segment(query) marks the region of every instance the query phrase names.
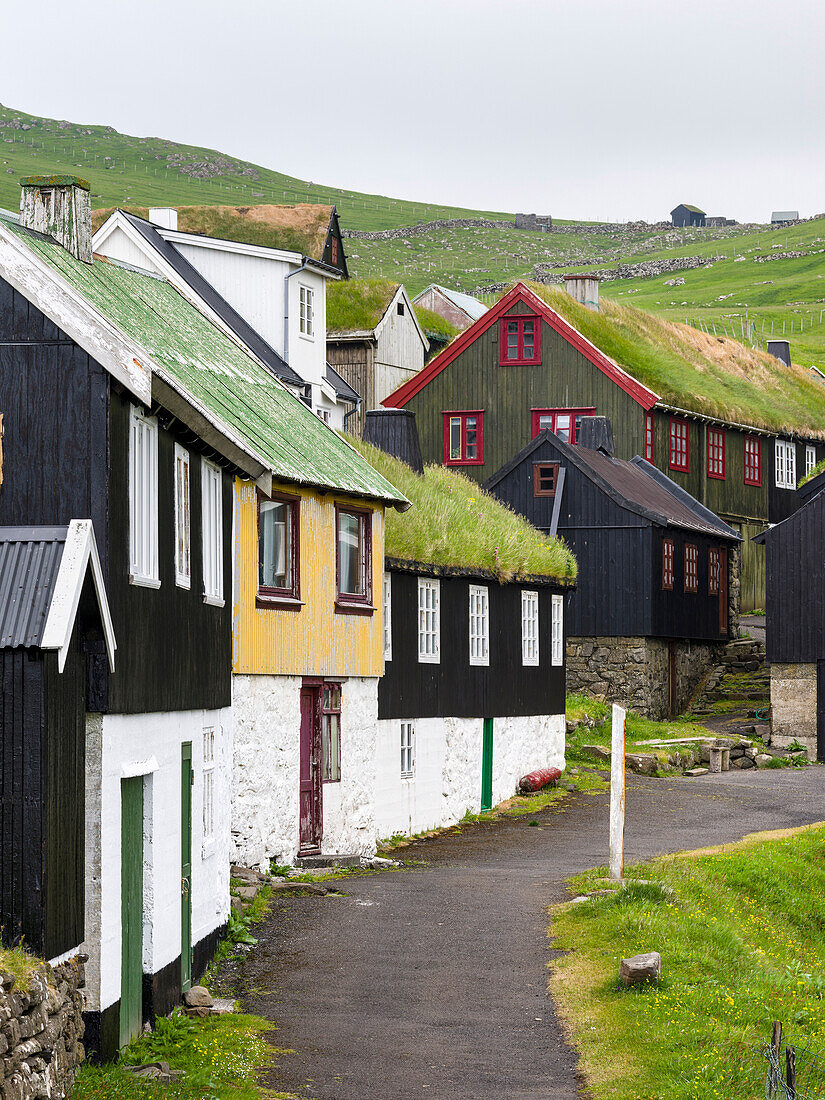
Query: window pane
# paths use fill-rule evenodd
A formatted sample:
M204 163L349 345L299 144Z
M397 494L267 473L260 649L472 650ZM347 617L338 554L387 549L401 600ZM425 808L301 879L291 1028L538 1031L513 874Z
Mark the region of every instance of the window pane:
M292 583L291 542L292 538L290 505L280 501L262 501L260 508L259 575L259 585L263 587L291 589Z
M461 439L461 419L453 416L450 420L450 456L451 460L458 460L462 458Z
M346 512L339 512L338 546L339 562L339 576L340 592L353 595L364 595L364 579L362 566L363 518Z
M559 414L556 419L556 426L555 430L560 439L569 443L570 433L570 414Z
M473 416L466 418L465 422L466 432L466 440L465 459L473 459L477 458L477 418Z
M553 430L553 418L552 414L541 414L539 417L539 430Z

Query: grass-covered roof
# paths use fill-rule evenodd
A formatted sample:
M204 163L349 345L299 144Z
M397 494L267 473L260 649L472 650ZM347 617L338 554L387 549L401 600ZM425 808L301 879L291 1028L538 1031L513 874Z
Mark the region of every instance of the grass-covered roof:
M712 336L686 325L669 321L602 296L597 314L574 300L564 289L527 282L528 287L605 354L658 395L662 403L729 421L771 430L793 432L825 439L825 387L800 366L787 367L773 356L729 338Z
M399 287L399 283L384 279L348 279L329 284L327 288L327 334L372 331L380 322Z
M575 558L562 539L547 537L464 475L440 466L427 466L421 476L403 462L360 440L353 440L353 444L372 466L397 487L413 505L404 514L389 510L386 515L386 556L402 561L475 572L479 575L494 577L502 582L532 578L545 578L564 584L572 584L578 573Z
M461 330L443 317L433 311L414 303L413 307L422 329L428 337L437 337L442 344L453 339Z
M332 214L332 206L313 204L277 205L265 204L254 206L182 206L177 208L178 230L223 239L299 253L321 261ZM115 208L94 210L92 217L95 232L113 212ZM148 220L148 207L123 206L128 212Z

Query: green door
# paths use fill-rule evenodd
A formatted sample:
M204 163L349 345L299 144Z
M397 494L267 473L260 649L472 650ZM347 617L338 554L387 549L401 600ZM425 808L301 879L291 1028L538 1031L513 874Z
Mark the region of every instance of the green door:
M120 1018L120 1046L125 1045L142 1030L142 952L143 930L143 776L121 780L122 806L121 841L122 875L122 964Z
M191 822L193 774L192 765L192 743L183 743L182 748L181 787L181 988L184 992L191 988L192 976L191 905Z
M483 720L482 772L481 795L481 810L486 811L492 808L493 749L493 729L494 723L493 718Z

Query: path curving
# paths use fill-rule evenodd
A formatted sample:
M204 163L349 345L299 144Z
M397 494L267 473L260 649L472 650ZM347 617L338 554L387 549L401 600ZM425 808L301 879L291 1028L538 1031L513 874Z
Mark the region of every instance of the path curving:
M575 1056L566 1044L546 989L546 967L554 952L547 938L547 906L565 898L564 880L572 874L607 861L607 793L578 793L536 815L539 827L529 825L530 818L506 819L420 842L401 850L404 859L423 861L418 867L343 880L344 896L279 898L256 932L260 940L243 964L244 1008L274 1022L274 1045L292 1051L280 1057L269 1086L303 1097L333 1100L548 1100L578 1096ZM729 773L693 780L628 777L626 847L629 862L673 851L732 841L749 832L802 825L825 819L825 768Z

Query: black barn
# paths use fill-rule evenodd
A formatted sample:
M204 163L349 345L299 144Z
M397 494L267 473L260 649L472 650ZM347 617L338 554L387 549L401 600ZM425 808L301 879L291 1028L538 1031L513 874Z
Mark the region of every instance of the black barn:
M706 214L697 207L687 204L680 204L670 212L673 227L704 227L706 223Z

